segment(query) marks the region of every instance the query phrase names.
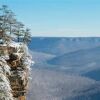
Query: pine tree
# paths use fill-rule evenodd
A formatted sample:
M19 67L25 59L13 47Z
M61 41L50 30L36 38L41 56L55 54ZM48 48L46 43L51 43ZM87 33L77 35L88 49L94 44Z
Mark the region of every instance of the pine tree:
M9 31L10 35L11 35L13 31L12 31L14 26L16 23L16 19L14 18L15 14L10 10L8 14L8 16L7 20L9 27Z
M15 27L16 27L14 33L17 37L17 41L20 42L20 37L24 36L23 35L23 32L24 24L23 24L20 22L16 22Z
M9 16L8 18L9 14L9 10L7 6L5 5L3 5L0 10L1 11L0 16L0 38L2 38L5 42L9 40L10 40L10 38L7 34L9 31L9 25L8 20Z
M25 44L29 44L27 43L31 41L31 36L30 29L27 28L25 31L23 39L23 41Z

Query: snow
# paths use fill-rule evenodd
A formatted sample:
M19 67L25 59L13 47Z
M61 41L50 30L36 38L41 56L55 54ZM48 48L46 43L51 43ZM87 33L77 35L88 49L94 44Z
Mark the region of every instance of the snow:
M6 60L9 59L9 55L5 54L6 55L0 56L0 100L13 100L13 97L11 91L12 91L11 88L9 80L7 77L7 75L14 75L12 74L16 75L12 72L14 71L10 71L11 68L10 67L7 63ZM28 75L29 75L27 78L28 80L30 77L31 76L29 74L31 69L30 67L34 62L33 63L32 58L28 50L28 48L25 44L21 43L13 42L15 41L9 41L11 42L0 45L1 46L6 46L11 47L16 49L14 53L13 51L14 54L18 56L19 60L22 60L23 61L23 65L25 69L25 71L23 68L23 71L20 71L20 68L17 74L20 78L21 76L21 79L25 81L25 77L27 76L26 68L28 72L29 71Z
M8 79L6 79L6 77L2 74L0 74L0 91L3 91L1 92L0 93L0 100L2 100L4 99L2 98L6 98L3 100L9 100L13 100L12 94L11 93L11 89ZM2 81L1 82L1 80L2 80Z
M12 96L10 84L8 79L6 75L6 74L10 74L10 67L9 67L4 59L0 57L0 100L4 100L3 99L6 100L13 100L13 96ZM4 99L4 98L5 98L6 99Z

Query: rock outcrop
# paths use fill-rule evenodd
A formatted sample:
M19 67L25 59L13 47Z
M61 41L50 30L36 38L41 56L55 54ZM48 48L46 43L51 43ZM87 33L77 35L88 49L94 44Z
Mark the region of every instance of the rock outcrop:
M13 41L10 41L9 44L3 43L5 44L0 44L0 100L26 100L26 95L28 87L28 82L30 75L30 67L32 63L31 57L28 51L28 47L23 43L17 43Z

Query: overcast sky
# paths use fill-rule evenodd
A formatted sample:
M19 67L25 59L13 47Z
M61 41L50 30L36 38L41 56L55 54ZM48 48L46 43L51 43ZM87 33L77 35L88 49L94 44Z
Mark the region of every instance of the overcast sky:
M76 36L80 37L81 36L100 36L100 0L0 0L0 6L3 4L5 4L9 6L9 8L13 10L17 16L16 16L18 20L22 21L24 24L30 28L33 36L48 36L63 37L67 37L72 36L70 37Z

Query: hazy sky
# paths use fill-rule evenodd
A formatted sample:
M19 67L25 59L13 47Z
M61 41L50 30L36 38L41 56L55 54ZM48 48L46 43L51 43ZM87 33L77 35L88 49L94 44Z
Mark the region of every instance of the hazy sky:
M100 0L0 0L0 7L2 4L6 4L10 7L9 8L13 10L17 16L17 18L30 28L33 36L60 36L64 37L73 36L100 36Z

